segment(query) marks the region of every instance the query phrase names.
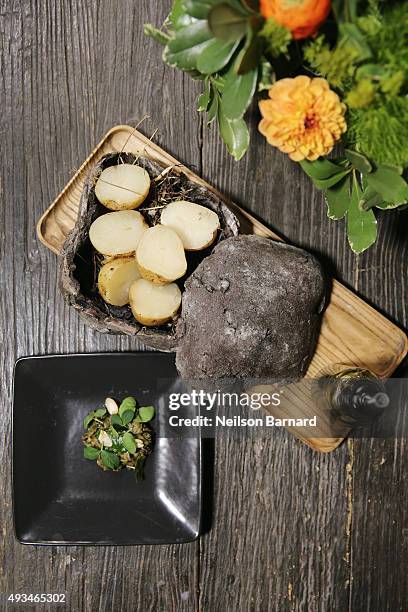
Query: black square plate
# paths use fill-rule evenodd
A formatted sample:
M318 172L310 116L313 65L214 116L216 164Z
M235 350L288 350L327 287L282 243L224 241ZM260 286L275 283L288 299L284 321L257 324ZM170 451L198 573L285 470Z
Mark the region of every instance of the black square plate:
M124 545L181 543L191 541L198 537L201 523L202 449L200 433L188 438L165 437L168 388L177 377L173 354L148 353L100 354L30 357L19 359L15 365L13 421L13 474L15 531L19 541L26 544L73 544ZM103 472L93 462L83 459L83 417L110 396L120 399L131 394L142 403L156 406L156 416L152 424L156 437L154 452L147 458L144 481L136 483L131 471Z

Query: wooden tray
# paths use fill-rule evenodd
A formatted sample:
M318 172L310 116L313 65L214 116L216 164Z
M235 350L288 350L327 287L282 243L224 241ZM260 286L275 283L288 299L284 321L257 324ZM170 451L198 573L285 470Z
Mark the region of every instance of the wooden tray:
M324 315L317 348L307 373L307 377L314 377L333 363L353 364L366 367L382 378L390 377L408 352L408 339L404 332L336 280L334 279L330 302ZM136 154L140 153L148 156L166 167L174 164L192 180L208 188L227 204L237 216L241 224L241 232L247 234L252 233L280 240L278 236L250 214L228 200L215 189L133 128L125 125L112 128L94 150L60 194L39 220L37 230L39 238L44 245L56 254L59 253L67 236L75 224L84 180L90 168L105 154L123 150ZM343 438L322 438L325 431L330 431L323 419L322 426L315 431L318 437L312 439L296 428L290 428L294 434L316 450L330 452L342 442ZM301 402L295 401L299 406L299 411L306 415L315 415L316 409L311 398L302 397Z

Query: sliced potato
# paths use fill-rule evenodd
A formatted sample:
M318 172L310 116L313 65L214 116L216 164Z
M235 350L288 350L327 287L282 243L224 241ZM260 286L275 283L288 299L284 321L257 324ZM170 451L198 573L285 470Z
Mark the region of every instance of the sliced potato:
M157 284L167 284L185 275L187 268L187 264L182 241L172 229L159 225L157 225L144 232L136 251L136 258L141 275L145 279Z
M219 217L215 212L205 207L189 201L180 200L172 202L166 206L161 215L161 224L174 230L181 239L186 250L197 251L201 250L211 245L214 241L217 235L220 225Z
M95 188L95 194L98 200L105 206L111 210L127 210L134 209L141 205L149 193L151 181L148 172L139 166L135 165L118 163L103 170L96 183Z
M180 308L181 300L181 293L179 287L174 283L163 285L158 285L144 279L136 280L131 286L129 293L129 299L132 312L137 321L143 325L150 326L155 326L163 324L172 319Z
M149 227L145 221L141 213L131 210L127 211L120 211L104 214L97 218L92 224L89 231L89 237L92 244L97 251L106 256L114 256L128 254L135 252L143 234Z
M123 306L129 303L129 291L132 284L140 278L139 270L135 258L133 257L118 257L102 266L99 273L98 280L98 286L99 292L104 301L115 306Z

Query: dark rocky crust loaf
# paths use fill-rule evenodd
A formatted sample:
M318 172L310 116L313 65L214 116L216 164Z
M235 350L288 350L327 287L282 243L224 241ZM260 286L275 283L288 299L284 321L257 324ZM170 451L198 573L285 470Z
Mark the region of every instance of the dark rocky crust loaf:
M125 334L136 337L148 346L164 351L173 351L176 346L175 327L176 321L157 327L143 327L134 319L129 306L119 307L110 306L103 301L97 290L97 276L100 264L100 259L90 243L88 234L91 223L102 214L110 212L98 202L94 192L95 183L102 170L118 162L118 154L109 154L102 158L91 172L85 184L80 203L78 218L75 227L67 239L60 255L60 287L66 301L76 309L87 324L98 331L105 333ZM221 227L216 243L238 234L239 228L235 215L218 199L208 190L192 182L184 175L179 175L172 171L166 180L166 189L177 199L185 198L214 210L219 215ZM160 216L158 211L143 211L151 205L157 194L157 189L152 182L151 192L145 202L138 210L143 213L148 223L153 226ZM156 177L163 171L163 167L143 157L139 157L137 163L148 171L151 178ZM213 250L214 244L206 250L187 256L189 264L187 275ZM131 154L121 153L121 159L127 163L134 163L135 157ZM180 280L180 287L183 291L185 278Z
M320 324L320 316L325 304L326 285L320 264L313 256L301 249L256 236L238 236L222 243L197 268L186 283L181 315L177 328L179 338L176 362L181 376L186 379L205 379L298 378L304 375L314 351Z

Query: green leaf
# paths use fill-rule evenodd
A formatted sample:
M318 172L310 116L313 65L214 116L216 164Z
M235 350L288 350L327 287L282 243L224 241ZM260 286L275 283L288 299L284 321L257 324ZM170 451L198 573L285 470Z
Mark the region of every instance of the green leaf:
M366 61L372 58L372 52L370 47L366 41L364 34L360 30L354 23L344 23L339 25L339 30L342 37L349 47L351 47L356 51L358 62Z
M122 422L124 426L125 426L133 420L135 416L135 412L130 410L126 410L121 417Z
M406 203L397 204L384 202L383 201L375 204L375 207L382 210L389 210L394 209L400 207L406 206Z
M87 429L91 423L95 418L99 419L105 416L107 412L108 411L104 408L100 408L100 409L95 410L88 414L84 419L83 423L84 429Z
M184 9L187 14L197 19L207 19L208 14L210 9L214 2L209 2L197 0L184 0L183 5L184 3Z
M358 0L332 0L332 7L337 21L353 21L357 16L357 4Z
M197 61L200 56L213 39L206 21L200 20L178 30L174 38L170 40L164 51L163 56L164 61L171 66L179 68L183 70L189 71L197 69Z
M404 168L401 166L393 164L382 164L381 166L384 168L394 171L398 174L401 175L403 175Z
M193 23L193 19L188 15L184 7L184 0L173 0L173 6L171 12L169 16L169 20L175 30L185 27Z
M350 161L354 168L356 168L360 173L365 174L370 173L373 169L371 164L367 158L362 154L352 150L346 149L345 154L346 158Z
M211 83L208 77L204 80L204 91L199 97L197 103L197 110L200 112L207 111L211 101L212 91Z
M207 118L207 125L209 125L217 118L218 112L219 100L219 96L218 92L214 92L208 111Z
M350 246L355 253L361 253L371 246L375 242L377 235L377 223L373 210L366 211L360 210L359 203L361 199L362 193L355 176L353 177L352 192L347 217L347 229L348 239Z
M384 201L393 204L398 205L406 203L408 200L408 185L404 179L397 170L385 165L379 165L376 170L366 176L367 184L376 192L381 195Z
M262 43L258 37L254 36L250 40L248 45L247 43L240 53L238 57L237 62L236 72L241 75L242 75L252 70L258 69L261 57L262 51Z
M87 429L92 421L93 421L95 415L95 411L93 411L86 416L83 421L83 425L84 429Z
M248 13L247 7L246 7L244 2L241 0L226 0L226 4L227 4L237 11L236 12L243 15L247 15ZM220 0L215 0L214 4L218 5L220 4Z
M227 119L232 120L239 119L243 117L254 95L258 77L258 70L255 69L243 75L237 75L234 70L230 70L227 77L222 97L222 103L225 115Z
M83 451L83 455L85 459L92 460L97 460L100 454L100 450L92 447L85 447Z
M136 399L130 396L124 399L121 403L119 407L119 417L120 415L121 419L126 411L131 411L134 413L136 409Z
M313 179L313 183L320 189L329 189L341 181L345 177L350 173L351 169L344 169L346 170L341 170L336 174L335 174L329 178L320 180L318 179Z
M359 202L359 206L361 210L368 210L381 204L383 200L382 196L369 186L367 185L364 190L362 194L361 198Z
M109 469L115 470L116 469L120 466L120 460L118 456L114 453L109 451L103 450L101 452L101 458L104 465Z
M245 35L248 21L248 17L228 4L226 3L222 3L212 8L208 15L208 23L211 31L215 37L225 42L240 41Z
M229 152L237 161L241 159L247 150L249 145L249 132L246 124L243 119L239 119L232 121L228 120L226 117L221 104L219 104L218 113L218 121L222 138L226 144Z
M121 418L119 415L120 414L115 414L111 416L111 421L112 425L118 427L122 427L124 426Z
M219 91L217 92L222 92L224 88L226 79L225 75L216 74L211 76L211 82L214 88L215 88Z
M197 59L197 69L204 74L212 74L218 72L227 65L237 48L239 41L232 43L214 39L209 42Z
M338 173L338 172L343 170L343 168L334 162L329 160L325 158L320 158L314 161L303 160L299 162L304 172L313 180L324 180L330 178Z
M335 185L324 191L324 195L328 208L328 217L333 220L339 220L344 217L348 209L350 197L349 182L349 178L345 177Z
M356 72L356 82L364 78L371 78L377 80L379 80L390 73L385 67L378 64L365 64L359 67Z
M151 24L144 24L144 34L154 39L155 41L164 46L167 44L170 39L170 36L161 30L157 28Z
M137 451L137 446L134 437L131 432L126 432L123 436L122 441L125 448L129 453L133 454Z
M136 421L141 422L148 422L154 418L155 412L155 408L152 406L148 406L144 407L140 407L136 419Z
M99 419L103 417L107 414L107 412L106 408L102 408L95 410L95 417Z

